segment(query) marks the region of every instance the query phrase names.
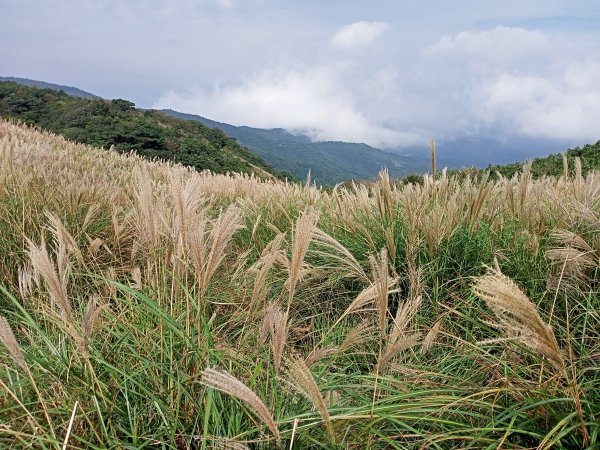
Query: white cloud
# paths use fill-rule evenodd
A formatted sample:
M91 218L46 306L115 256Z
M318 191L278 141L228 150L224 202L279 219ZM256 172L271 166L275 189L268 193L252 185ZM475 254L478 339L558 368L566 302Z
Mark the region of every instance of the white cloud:
M581 141L599 139L600 34L596 1L545 0L492 2L454 1L449 9L443 0L423 2L378 1L308 2L253 0L152 0L84 2L73 0L4 0L0 16L0 40L11 42L0 49L0 73L76 85L103 96L130 98L142 107L167 106L231 123L305 130L318 139L362 140L377 145L419 144L431 136L443 140L464 135L560 137ZM382 21L353 22L358 17L380 17ZM217 79L224 80L220 86L210 89ZM21 25L26 19L32 25L25 29Z
M600 86L597 82L600 76L600 64L596 62L579 68L569 67L560 79L551 79L532 75L520 76L505 74L483 86L481 111L483 120L490 124L502 124L504 129L512 129L526 136L560 139L583 139L591 141L600 138Z
M453 36L445 35L437 42L425 50L425 55L432 57L468 57L486 61L495 65L512 64L540 55L545 55L553 48L547 35L538 30L529 30L521 28L499 26L493 29L479 32L469 31L461 32Z
M420 146L430 137L443 140L469 135L508 138L520 136L566 140L573 142L593 141L600 137L600 54L593 40L572 41L537 30L506 27L480 31L466 31L442 37L426 48L410 63L381 58L377 52L344 54L341 61L337 52L322 53L320 59L309 55L302 62L290 58L279 62L278 68L256 69L240 80L231 79L210 89L172 90L164 93L154 106L194 113L228 123L266 128L280 127L306 134L315 140L337 140L367 143L376 147L389 148ZM354 45L369 40L347 37L346 43Z
M444 37L424 51L419 68L420 83L416 89L421 90L427 85L443 110L455 113L455 118L446 117L441 122L445 129L456 134L469 129L478 133L493 129L509 136L514 135L576 141L600 139L600 55L593 40L573 42L560 36L551 36L541 31L506 27L498 27L491 30L478 32L468 31ZM436 87L433 81L436 77L439 81Z
M349 89L345 88L343 68L320 67L315 69L266 71L248 78L238 85L216 86L211 90L197 90L190 93L166 92L153 107L158 108L171 108L182 111L195 113L217 120L239 125L246 125L263 128L281 127L293 131L303 132L316 141L337 140L353 142L363 142L376 146L390 147L405 144L423 143L424 139L415 132L400 132L381 126L367 117L356 108L353 96Z
M217 0L217 3L222 7L228 9L232 8L234 5L234 0Z
M332 44L338 48L347 49L353 49L359 47L365 46L373 42L391 27L388 23L375 21L374 22L361 21L342 27L336 32L331 39Z

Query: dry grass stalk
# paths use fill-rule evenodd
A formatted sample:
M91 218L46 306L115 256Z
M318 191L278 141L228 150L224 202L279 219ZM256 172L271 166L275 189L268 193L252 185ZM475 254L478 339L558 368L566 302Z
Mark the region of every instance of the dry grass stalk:
M353 181L352 183L353 189L352 195L348 195L346 198L346 204L348 205L352 204L352 205L356 204L360 209L365 216L368 217L372 214L373 206L369 190L365 185L361 184L357 184Z
M310 367L317 362L321 360L330 356L339 354L340 350L338 346L327 347L321 348L315 347L308 356L305 360L306 367Z
M242 227L241 220L242 218L240 209L233 204L217 217L212 223L210 231L206 232L207 224L204 220L197 221L195 230L188 237L189 252L196 275L200 290L201 296L205 293L208 286L216 271L222 263L226 255L226 250L233 237L234 233Z
M215 436L208 436L212 444L211 448L214 450L249 450L250 448L247 444L241 441L236 440L232 438L228 438Z
M2 142L0 144L0 166L2 175L0 178L0 187L2 187L4 183L8 176L13 174L13 161L15 157L15 141L11 139L11 135L7 134L2 138Z
M576 156L575 161L575 174L573 182L573 189L574 195L578 200L583 201L585 196L585 191L586 183L582 171L582 166L580 158Z
M387 253L389 257L391 267L396 275L395 269L396 265L397 251L396 238L394 234L394 230L393 227L387 227L384 231L384 238L385 240Z
M101 239L100 238L96 238L92 239L88 237L88 241L87 254L91 256L94 256L102 246L105 246L105 242Z
M4 316L0 316L0 341L6 348L14 362L16 364L25 372L29 379L41 405L52 436L55 437L54 427L51 420L47 406L38 388L34 378L25 359L21 348L17 341L10 325Z
M296 222L293 230L292 241L292 253L289 268L289 275L286 284L289 294L289 304L294 296L298 282L302 280L308 270L305 267L304 260L314 232L315 226L319 216L317 210L310 208L303 212Z
M563 248L554 248L550 249L546 252L546 256L550 261L562 262L566 261L571 272L576 273L581 273L586 270L597 266L598 262L594 255L576 248L570 247L565 247Z
M280 309L279 305L273 303L266 308L264 317L259 334L259 340L264 343L268 335L270 338L274 364L277 373L279 374L280 370L283 353L288 337L289 326L288 317L288 311L285 312Z
M27 374L29 374L29 368L26 362L20 346L17 341L11 328L7 320L2 316L0 316L0 340L5 346L14 362Z
M313 350L305 360L306 365L309 367L321 359L334 355L336 356L344 352L373 338L373 333L374 329L369 321L365 320L348 332L342 343L338 346L333 346L322 348L315 347Z
M192 230L196 224L197 210L201 207L204 202L198 178L193 178L186 181L182 178L181 174L174 174L171 179L170 186L173 201L174 213L173 236L175 240L175 247L178 255L183 255L186 247L185 245L188 240L188 235Z
M370 321L366 320L355 327L349 331L344 340L339 347L339 352L342 353L349 349L368 341L372 339L373 335L374 329Z
M77 399L74 404L69 422L65 436L62 447L62 450L67 450L67 447L74 421L77 408L79 403Z
M420 307L422 300L422 296L418 296L415 298L410 298L406 301L399 304L388 338L388 342L391 344L395 343L398 339L404 336L408 331L408 327Z
M67 282L70 270L70 265L67 250L72 244L68 244L70 236L62 236L60 223L50 216L57 233L56 237L59 243L59 268L58 272L47 251L44 244L39 247L29 241L29 256L31 265L36 274L36 277L40 277L46 285L53 304L58 306L59 312L59 323L67 334L73 341L84 358L88 360L88 343L93 327L99 316L101 310L97 308L95 301L91 298L87 306L86 313L82 321L82 327L80 331L75 324L74 313L67 291Z
M431 161L431 174L434 179L436 174L437 169L436 164L436 149L435 142L432 138L429 142L430 155Z
M136 266L131 272L131 277L133 282L131 286L136 289L141 289L143 285L142 280L142 275L141 270L139 266Z
M421 343L421 333L414 333L407 336L398 338L393 342L389 341L384 350L379 357L377 363L378 371L385 369L389 362L398 356L402 352L415 346Z
M86 232L88 228L93 222L93 221L97 219L100 214L102 207L100 203L94 203L89 206L83 221L81 229L82 232Z
M380 216L384 224L389 224L393 219L393 190L388 171L385 169L379 172L379 179L373 190L376 205Z
M421 349L423 353L427 352L433 347L438 336L440 332L442 324L442 319L438 319L434 324L427 334L423 340Z
M298 357L291 357L286 364L288 373L292 381L295 388L306 397L319 412L323 420L329 436L332 442L335 443L336 439L325 400L319 388L317 383L310 370L302 359Z
M578 218L583 219L584 222L592 227L596 231L600 231L600 221L598 217L594 211L588 206L580 202L576 202L575 204L569 205L569 209L574 210Z
M522 173L520 176L517 186L518 197L519 201L520 211L521 215L523 216L525 212L526 206L527 195L530 189L532 179L531 168L533 163L529 162L524 164Z
M482 211L486 200L490 194L492 190L492 184L488 183L489 173L490 172L486 172L483 177L479 182L479 185L476 191L475 195L472 196L469 206L469 217L470 223L474 226L476 226L478 221L481 216Z
M390 279L388 271L388 262L386 249L382 249L380 255L379 259L375 258L370 259L373 269L373 277L376 290L375 304L377 308L379 323L379 330L382 336L384 334L387 322L388 304Z
M234 204L225 210L213 223L211 230L210 237L211 244L204 273L204 285L207 285L209 281L223 261L226 255L225 250L232 239L235 232L243 227L241 211Z
M57 264L61 278L65 278L65 273L68 269L69 263L68 255L73 255L82 266L85 266L85 261L82 253L76 241L63 225L61 220L55 215L49 212L45 212L50 224L50 230L53 234L57 247Z
M517 340L537 354L544 356L561 374L565 375L566 371L562 352L559 346L551 326L545 323L541 318L536 307L511 279L505 276L497 269L491 269L488 274L475 278L473 289L476 295L483 299L496 316L498 322L491 325L504 331L512 339Z
M421 294L423 287L421 276L421 271L416 268L416 264L414 260L408 260L408 267L409 295L405 302L399 303L387 339L386 347L380 355L378 359L378 370L382 370L386 367L388 363L400 353L416 345L420 342L420 333L409 333L409 326L420 307L422 300Z
M313 244L325 248L329 251L325 252L314 249L313 253L332 259L338 264L336 270L346 272L346 276L350 278L354 278L367 283L370 279L351 252L337 240L325 232L318 228L314 228Z
M32 287L34 283L38 285L39 281L35 279L35 272L31 264L27 264L23 267L19 268L18 275L19 291L22 298L26 298L30 292Z
M102 312L109 306L106 304L99 304L98 298L94 296L89 298L81 325L84 342L85 351L87 352L87 348L89 344L89 341L94 331L97 327L101 318Z
M137 231L137 239L146 250L148 255L152 255L158 247L163 232L162 219L161 215L162 209L156 201L151 177L144 168L136 169L134 175L137 185L134 194L136 210L135 224Z
M66 320L70 320L73 315L73 310L67 294L68 271L65 265L62 270L62 277L60 277L43 243L38 247L33 242L29 241L29 247L28 254L31 265L36 275L41 277L47 286L50 297L54 304L58 306L61 312L61 316Z
M560 284L568 289L587 285L589 281L589 271L600 265L600 256L597 250L598 242L593 242L591 246L584 238L573 232L566 230L556 230L550 235L553 239L560 247L552 248L546 251L546 257L555 267L555 271L560 270ZM559 285L556 274L554 273L549 276L549 285L555 287Z
M257 394L235 377L227 372L222 370L208 368L203 371L202 378L202 382L207 386L223 392L244 402L249 408L269 429L276 440L278 445L281 446L281 439L278 427L267 407Z
M264 305L266 301L270 288L268 280L268 274L278 260L284 259L284 255L281 247L286 234L280 232L264 249L258 261L248 271L256 273L251 300L247 309L252 312L260 305Z
M441 179L435 182L426 177L429 180L427 189L432 197L434 192L437 196L429 206L421 206L423 210L416 212L416 217L419 221L410 225L412 229L409 234L417 234L420 232L424 237L430 255L434 255L437 251L442 241L451 236L456 228L463 220L466 214L465 205L467 198L464 194L464 192L455 182L450 186L444 170Z
M331 328L333 328L337 325L349 314L359 311L368 306L373 304L380 296L383 291L380 284L374 282L360 292L359 294L338 319ZM391 279L388 278L386 290L388 294L398 293L399 289L393 287L397 284L397 278Z

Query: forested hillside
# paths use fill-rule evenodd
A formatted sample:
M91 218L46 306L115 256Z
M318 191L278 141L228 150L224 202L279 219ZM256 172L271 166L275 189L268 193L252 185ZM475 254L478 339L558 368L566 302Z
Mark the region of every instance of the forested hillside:
M569 167L574 171L576 158L579 158L581 165L582 173L585 174L591 171L600 169L600 140L595 143L567 150L564 154ZM531 174L537 178L545 175L558 177L564 174L564 169L563 154L552 154L546 157L536 158L531 161ZM487 167L492 173L497 172L506 177L511 177L522 169L523 164L521 161L506 165L495 165Z
M236 172L254 173L261 176L271 176L273 169L259 157L217 128L209 128L199 123L170 117L159 111L141 111L131 102L121 99L112 100L80 98L68 95L64 92L50 89L40 89L11 82L0 82L0 117L19 119L28 124L35 125L62 135L67 139L107 149L111 147L122 153L134 151L141 156L176 162L202 170L207 169L217 173Z

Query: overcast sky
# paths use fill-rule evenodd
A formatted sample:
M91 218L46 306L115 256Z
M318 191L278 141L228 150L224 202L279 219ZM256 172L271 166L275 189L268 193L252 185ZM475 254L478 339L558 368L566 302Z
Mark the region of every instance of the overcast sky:
M448 139L465 135L544 138L580 143L600 140L600 0L319 0L55 0L0 0L0 75L24 77L75 86L104 97L130 99L141 107L170 108L233 124L304 131L315 139L363 142L386 148L419 145L429 138Z

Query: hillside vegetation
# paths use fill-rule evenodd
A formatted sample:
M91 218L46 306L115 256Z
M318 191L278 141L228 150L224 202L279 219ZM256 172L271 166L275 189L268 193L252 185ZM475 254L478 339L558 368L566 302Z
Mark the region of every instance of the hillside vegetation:
M214 174L75 144L55 135L2 120L0 132L0 447L12 448L131 449L272 448L429 449L592 449L600 446L600 325L598 272L600 264L600 175L595 172L534 180L527 168L511 178L425 177L422 183L395 187L384 171L375 183L328 190L243 175Z
M51 89L40 89L11 82L0 82L0 117L19 119L28 124L32 124L62 135L67 139L99 147L112 148L121 153L134 152L142 156L176 162L202 170L210 170L216 173L237 172L254 173L263 176L272 176L273 170L260 158L228 136L220 129L207 127L199 123L174 118L157 111L142 111L135 108L133 103L121 99L111 100L79 98Z
M552 154L546 157L536 158L531 160L531 174L536 178L544 176L552 176L559 177L569 171L569 166L573 172L576 165L575 163L578 159L581 166L581 170L584 175L591 171L600 169L600 140L594 144L590 144L586 145L582 148L577 147L572 149L568 149L564 154ZM515 163L504 165L495 165L489 166L487 170L493 173L497 172L503 176L510 177L521 170L522 164L515 161Z

